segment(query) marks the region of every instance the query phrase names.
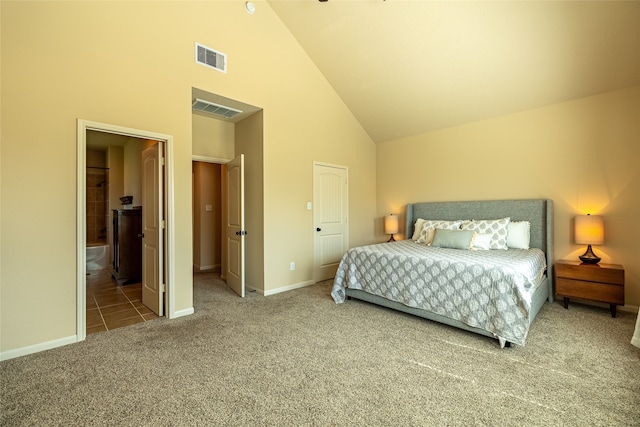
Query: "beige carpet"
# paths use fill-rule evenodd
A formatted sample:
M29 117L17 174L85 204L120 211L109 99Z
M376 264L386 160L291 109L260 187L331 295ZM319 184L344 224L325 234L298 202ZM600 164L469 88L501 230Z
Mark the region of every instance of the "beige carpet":
M546 304L533 324L525 347L501 349L494 340L357 301L335 306L329 295L330 281L265 298L253 292L243 299L236 296L213 274L196 275L194 315L174 320L158 320L89 336L85 342L6 361L0 363L0 426L140 425L159 426L222 425L252 426L433 425L616 426L640 425L640 350L630 345L636 314L621 312L616 320L610 317L608 309L575 304L565 311L560 303Z

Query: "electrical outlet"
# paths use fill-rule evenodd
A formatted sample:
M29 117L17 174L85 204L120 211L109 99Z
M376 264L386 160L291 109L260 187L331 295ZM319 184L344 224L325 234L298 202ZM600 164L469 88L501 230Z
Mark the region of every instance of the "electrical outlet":
M295 262L291 262L290 265L290 269L291 271L295 270L296 266L295 267Z

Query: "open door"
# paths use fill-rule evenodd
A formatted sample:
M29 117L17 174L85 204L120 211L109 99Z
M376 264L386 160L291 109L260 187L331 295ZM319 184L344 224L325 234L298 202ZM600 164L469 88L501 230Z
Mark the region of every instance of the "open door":
M247 233L244 228L244 155L242 154L226 164L227 200L226 230L227 248L227 259L226 278L228 286L241 297L245 297L245 276L244 272L245 266L244 238Z
M162 207L163 199L161 181L162 183L162 142L158 143L144 150L142 154L142 255L142 303L159 316L164 316L163 261L163 211Z

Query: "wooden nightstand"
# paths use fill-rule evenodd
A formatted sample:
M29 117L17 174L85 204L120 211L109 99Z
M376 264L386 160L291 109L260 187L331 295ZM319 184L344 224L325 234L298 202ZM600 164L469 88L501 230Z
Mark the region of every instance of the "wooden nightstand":
M621 265L613 264L583 264L578 261L561 260L556 262L554 270L556 295L564 298L564 309L568 308L570 297L609 303L612 317L616 317L616 305L624 305L624 270Z

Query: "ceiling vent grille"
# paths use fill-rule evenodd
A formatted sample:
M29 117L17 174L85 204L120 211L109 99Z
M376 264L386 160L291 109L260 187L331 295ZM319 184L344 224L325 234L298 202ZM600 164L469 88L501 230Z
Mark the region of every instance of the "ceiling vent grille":
M227 61L226 54L216 51L198 43L196 43L195 47L195 52L196 62L203 65L213 68L224 73L228 72L227 71Z
M238 114L244 112L230 107L224 106L207 101L196 98L191 105L193 110L201 111L223 117L228 119L232 118Z

